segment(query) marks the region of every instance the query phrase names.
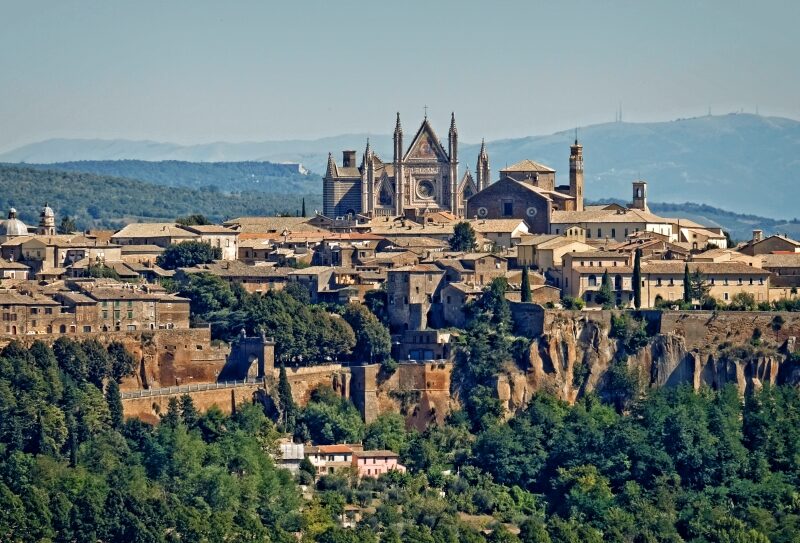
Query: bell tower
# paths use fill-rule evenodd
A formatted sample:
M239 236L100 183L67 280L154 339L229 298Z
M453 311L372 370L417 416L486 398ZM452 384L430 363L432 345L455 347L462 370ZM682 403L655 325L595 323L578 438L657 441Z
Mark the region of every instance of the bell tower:
M647 182L641 179L633 182L632 185L633 189L632 208L643 211L650 212L647 203Z
M583 147L578 141L577 134L573 144L570 148L569 169L569 193L575 200L575 211L584 211L584 176Z

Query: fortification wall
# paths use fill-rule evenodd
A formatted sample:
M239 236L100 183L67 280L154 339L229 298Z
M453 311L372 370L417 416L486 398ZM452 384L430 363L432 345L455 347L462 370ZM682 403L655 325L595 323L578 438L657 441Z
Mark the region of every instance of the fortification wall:
M258 395L264 392L261 384L254 383L242 386L202 391L194 391L189 393L196 408L203 413L213 406L219 407L225 414L232 414L238 406L249 404L258 401ZM149 423L156 423L159 419L159 413L165 413L167 409L170 398L179 397L183 394L168 395L162 395L140 398L130 398L122 400L124 416L128 418L135 417Z

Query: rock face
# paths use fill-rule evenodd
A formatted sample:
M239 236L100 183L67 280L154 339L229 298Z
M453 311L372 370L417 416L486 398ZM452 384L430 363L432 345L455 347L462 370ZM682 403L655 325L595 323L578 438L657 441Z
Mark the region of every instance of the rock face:
M728 384L734 384L741 393L769 384L800 382L800 370L786 362L786 353L794 350L794 334L800 333L800 316L785 317L780 331L772 324L775 313L695 313L676 315L643 315L654 332L645 346L632 355L623 354L618 340L610 337L611 312L544 311L540 332L531 343L526 368L510 364L496 382L498 395L510 414L525 407L532 395L539 391L546 391L572 403L584 394L595 391L602 393L607 383L608 370L618 358L627 365L628 370L643 389L688 384L697 389L703 386L719 388ZM746 356L732 356L730 347L752 345L751 339L765 335L762 348L745 350Z

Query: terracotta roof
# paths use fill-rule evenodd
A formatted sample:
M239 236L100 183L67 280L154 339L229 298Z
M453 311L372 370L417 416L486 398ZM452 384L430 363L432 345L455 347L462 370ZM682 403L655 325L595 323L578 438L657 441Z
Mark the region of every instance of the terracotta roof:
M668 224L667 220L651 213L629 208L625 213L619 213L614 210L565 211L553 211L551 215L551 224L569 224L592 223L645 223Z
M215 225L191 225L181 227L190 232L201 234L235 235L238 233L234 230L225 226Z
M757 275L766 276L770 273L762 269L753 267L743 262L688 262L690 274L698 270L701 274L708 275L722 274L731 275ZM655 274L669 274L674 275L683 274L686 262L681 261L646 261L642 263L642 273Z
M398 458L400 455L389 450L368 450L364 451L358 451L353 453L355 457L364 458Z
M794 267L800 267L800 253L781 253L777 254L771 254L759 255L764 267L767 268Z
M527 232L527 227L525 223L522 219L479 219L475 220L469 220L467 221L474 230L479 233L511 233L518 228L520 228Z
M318 446L318 451L325 454L340 453L354 453L350 446L339 444L335 444L333 445L322 445Z
M192 238L197 236L173 223L132 223L127 225L112 236L112 239L118 238L141 237L175 237Z
M530 171L539 172L554 173L555 170L547 166L528 159L526 159L519 162L501 169L500 172L526 172Z
M400 267L388 270L389 273L396 272L428 273L444 273L440 268L433 264L416 264L418 265Z

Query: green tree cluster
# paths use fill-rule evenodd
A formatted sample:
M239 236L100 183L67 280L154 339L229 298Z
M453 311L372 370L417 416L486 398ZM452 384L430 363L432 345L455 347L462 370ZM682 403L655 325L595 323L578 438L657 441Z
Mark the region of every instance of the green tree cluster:
M221 259L222 255L222 250L218 247L214 247L208 243L197 241L188 241L170 245L157 257L156 261L157 265L165 269L170 270L187 267L191 267L212 262Z
M465 221L455 223L454 227L453 234L448 241L451 250L458 252L468 252L473 251L477 247L476 234L471 225Z

